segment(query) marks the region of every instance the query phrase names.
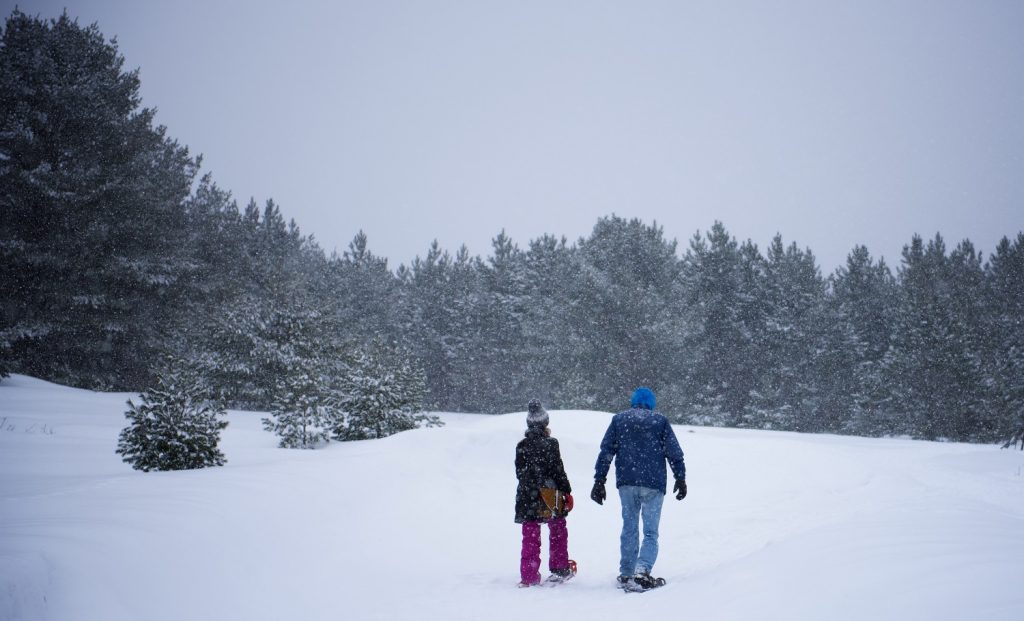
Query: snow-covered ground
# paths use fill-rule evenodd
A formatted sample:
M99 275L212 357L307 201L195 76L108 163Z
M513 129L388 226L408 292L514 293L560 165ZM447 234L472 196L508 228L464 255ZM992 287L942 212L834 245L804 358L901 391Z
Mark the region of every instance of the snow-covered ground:
M619 619L1020 619L1024 613L1024 454L995 447L704 428L676 427L686 454L690 495L682 503L667 497L662 522L661 553L655 572L668 580L668 587L645 594L627 595L615 589L619 523L617 494L601 508L588 499L593 464L609 413L551 412L551 428L559 440L578 503L569 518L570 554L580 565L577 579L558 589L517 589L520 533L513 521L514 447L524 429L524 415L488 416L441 414L447 426L404 433L384 440L334 444L317 451L283 450L260 426L260 414L233 411L221 445L229 461L226 467L173 473L136 473L114 453L128 395L90 393L15 375L0 387L0 620L151 620L528 619L532 618Z

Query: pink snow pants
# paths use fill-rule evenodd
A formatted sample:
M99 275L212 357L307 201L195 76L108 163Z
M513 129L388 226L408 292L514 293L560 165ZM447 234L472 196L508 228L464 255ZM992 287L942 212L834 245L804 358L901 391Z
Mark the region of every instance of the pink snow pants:
M522 546L520 570L522 582L529 584L539 583L541 579L539 571L541 564L541 522L523 522L522 527ZM565 517L552 518L548 523L549 529L549 570L568 569L569 563L567 544L568 535Z

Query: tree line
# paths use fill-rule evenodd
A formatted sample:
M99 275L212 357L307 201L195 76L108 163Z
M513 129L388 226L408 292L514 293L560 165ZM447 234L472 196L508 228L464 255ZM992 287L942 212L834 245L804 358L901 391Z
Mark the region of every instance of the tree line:
M331 387L322 397L353 398L355 387L388 386L396 402L443 410L498 413L521 410L532 397L552 408L621 409L630 390L643 384L657 391L663 411L678 423L988 442L1018 438L1024 425L1024 232L1001 240L987 258L966 240L949 248L941 236L910 239L895 270L858 245L835 273L823 275L812 252L777 237L765 248L735 239L720 222L694 235L682 249L656 224L612 215L599 219L589 235L574 242L547 234L520 247L502 231L484 258L431 245L422 257L392 270L360 231L345 252L327 254L271 201L241 205L208 175L199 177L202 164L155 123L153 110L141 106L139 78L95 25L83 28L67 16L43 21L15 10L5 23L0 56L0 374L14 371L88 388L139 390L156 382L157 362L169 354L202 377L227 404L275 411L304 382ZM374 437L365 425L331 419L339 437Z

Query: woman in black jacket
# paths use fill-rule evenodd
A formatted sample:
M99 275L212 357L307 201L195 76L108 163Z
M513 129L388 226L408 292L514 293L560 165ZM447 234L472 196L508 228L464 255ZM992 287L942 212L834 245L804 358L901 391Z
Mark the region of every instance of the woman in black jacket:
M560 454L558 441L551 437L548 427L549 416L538 400L529 402L525 438L517 444L515 462L518 484L515 509L515 522L522 525L521 578L520 587L527 587L540 583L540 524L546 522L549 527L549 581L558 582L572 578L574 562L568 558L566 516L572 507L571 489Z

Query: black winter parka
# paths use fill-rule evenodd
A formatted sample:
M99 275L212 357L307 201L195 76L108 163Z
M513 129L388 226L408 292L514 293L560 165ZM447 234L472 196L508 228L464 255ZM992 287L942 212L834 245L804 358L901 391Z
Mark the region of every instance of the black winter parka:
M517 444L515 463L518 484L515 507L515 523L543 520L539 512L544 506L540 494L540 487L554 488L566 494L571 493L571 486L567 477L560 454L559 443L555 438L549 437L544 429L531 428L526 431L526 437Z

